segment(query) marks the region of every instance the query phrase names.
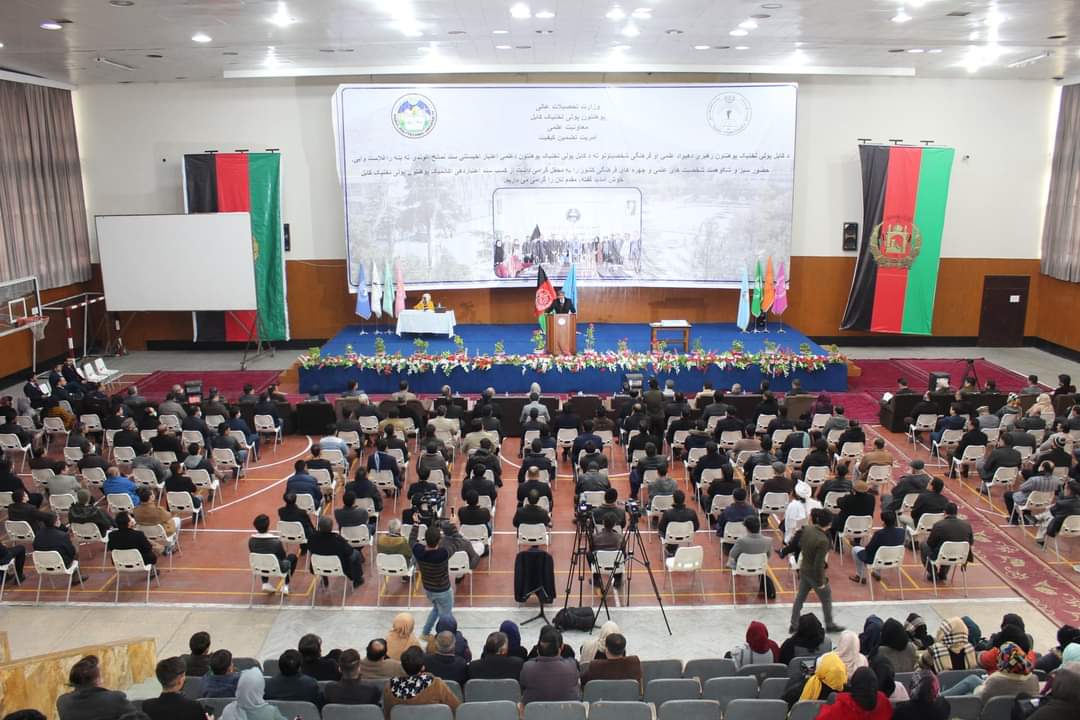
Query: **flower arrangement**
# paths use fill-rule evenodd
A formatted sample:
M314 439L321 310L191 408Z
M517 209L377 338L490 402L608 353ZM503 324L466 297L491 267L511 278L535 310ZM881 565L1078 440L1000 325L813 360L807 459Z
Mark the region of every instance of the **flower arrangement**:
M625 354L629 352L628 338L621 338L617 343L617 352L620 354Z
M494 355L501 356L505 354L505 345L504 341L500 339L495 342L494 347Z
M460 335L456 334L451 337L455 347L458 352L465 352L465 344L463 339Z
M703 371L713 366L722 369L743 369L757 365L766 376L785 376L797 371L818 371L833 363L843 363L847 360L834 346L824 355L801 354L787 350L751 353L736 351L693 351L689 353L609 351L575 355L552 356L538 352L526 355L498 355L500 343L496 343L496 355L468 355L464 352L433 355L418 352L408 356L385 354L385 343L376 337L376 355L341 355L322 357L315 348L301 357L301 367L305 369L339 368L354 367L361 370L372 370L383 374L440 372L447 375L456 370L468 372L489 370L496 365L518 367L523 373L529 370L543 373L551 371L575 373L590 370L609 372L677 372L693 370Z
M543 352L546 340L544 332L541 329L537 328L532 334L531 338L534 350L537 354Z
M430 343L422 338L416 338L413 343L415 350L414 354L425 355L429 352Z
M595 343L596 339L595 334L595 325L591 323L587 325L585 336L585 352L595 352Z

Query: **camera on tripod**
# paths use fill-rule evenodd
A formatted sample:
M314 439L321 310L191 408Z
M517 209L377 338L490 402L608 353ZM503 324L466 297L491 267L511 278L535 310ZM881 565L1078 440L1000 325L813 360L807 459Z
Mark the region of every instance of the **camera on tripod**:
M415 495L412 499L412 520L414 524L422 524L432 527L441 516L445 499L441 492L431 491Z
M624 503L624 509L628 517L637 520L642 515L642 510L639 501L632 499L627 499Z
M575 512L575 519L579 526L591 527L594 523L594 518L593 514L594 506L586 502L582 501L577 506Z

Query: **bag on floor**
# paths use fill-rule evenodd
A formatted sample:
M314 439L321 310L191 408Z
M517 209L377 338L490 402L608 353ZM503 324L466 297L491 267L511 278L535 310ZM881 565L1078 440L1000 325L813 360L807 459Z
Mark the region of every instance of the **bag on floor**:
M587 607L568 607L559 611L554 618L553 625L561 631L572 630L577 630L587 632L594 628L594 613L592 609Z

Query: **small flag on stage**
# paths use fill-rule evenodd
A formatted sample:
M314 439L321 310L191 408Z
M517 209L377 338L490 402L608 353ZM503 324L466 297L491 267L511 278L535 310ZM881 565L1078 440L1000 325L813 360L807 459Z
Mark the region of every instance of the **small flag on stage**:
M546 332L546 311L551 306L555 299L555 294L554 289L542 266L538 268L536 292L535 295L535 310L540 328Z
M763 286L762 267L759 259L756 264L756 268L753 295L750 310L751 315L758 317L762 315L762 296Z
M562 286L562 290L568 300L572 302L576 311L580 312L578 305L578 295L576 281L576 264L572 264Z
M406 294L404 286L402 272L399 263L395 259L396 288L395 299L395 314L399 316L405 308Z
M387 261L384 266L383 292L382 303L383 312L388 316L394 316L394 287L390 261Z
M357 287L355 311L356 315L364 319L370 318L372 313L370 302L368 284L363 262L358 263L359 271L359 275Z
M775 282L775 298L772 305L772 312L778 316L783 314L788 307L787 294L787 286L784 261L780 261Z
M774 301L774 276L772 260L771 256L768 256L763 288L763 294L761 304L763 314L766 314L772 308Z
M749 294L750 294L748 275L746 268L743 265L740 289L740 299L738 309L737 324L741 330L745 331L749 324L750 304Z
M377 262L373 261L370 294L371 297L370 302L373 313L378 320L382 317L382 309L383 295L382 282Z

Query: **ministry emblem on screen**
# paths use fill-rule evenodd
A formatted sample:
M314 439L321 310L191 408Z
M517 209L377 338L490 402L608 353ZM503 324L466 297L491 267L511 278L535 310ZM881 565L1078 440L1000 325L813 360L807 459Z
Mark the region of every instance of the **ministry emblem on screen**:
M399 98L394 104L392 111L392 123L399 134L411 139L421 138L430 133L436 124L437 114L434 104L426 96L410 93Z
M710 126L719 133L726 135L735 135L746 129L750 123L752 115L752 107L744 95L734 92L725 92L715 97L710 101L707 111L707 119Z

